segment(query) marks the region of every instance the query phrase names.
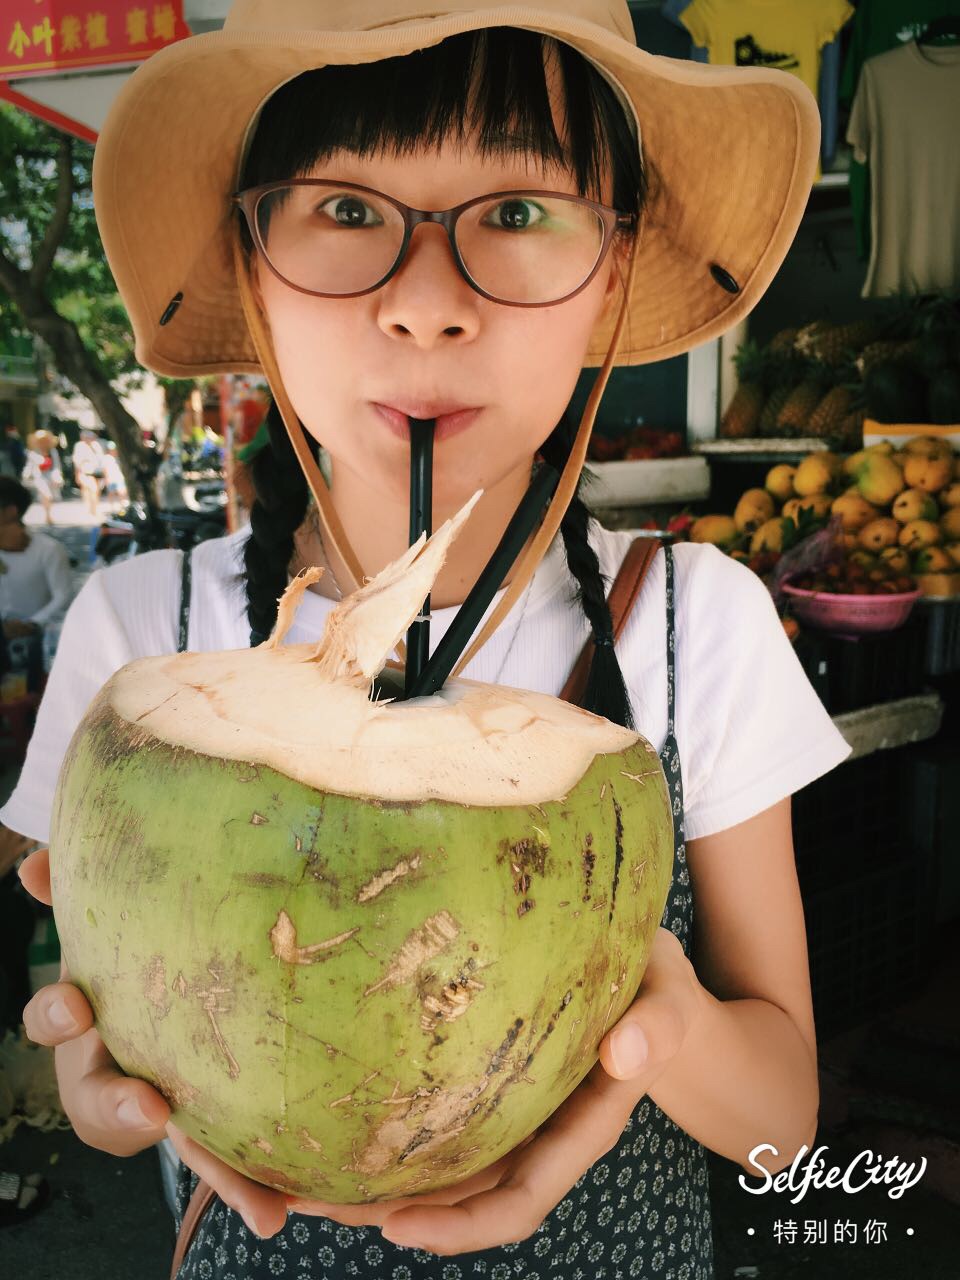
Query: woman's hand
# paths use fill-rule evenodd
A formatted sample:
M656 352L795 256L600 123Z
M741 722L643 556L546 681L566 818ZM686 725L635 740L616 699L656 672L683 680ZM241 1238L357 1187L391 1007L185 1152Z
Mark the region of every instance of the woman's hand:
M162 1095L145 1081L124 1075L94 1028L92 1009L81 991L63 980L40 989L23 1010L23 1021L30 1040L55 1048L56 1071L62 1105L78 1137L88 1145L118 1156L132 1156L169 1136L181 1159L213 1188L221 1200L241 1215L251 1231L263 1237L275 1235L285 1225L287 1214L285 1195L246 1178L194 1142L169 1121L170 1107ZM48 849L32 853L20 866L20 878L27 890L39 901L51 905ZM63 965L60 978L69 977Z
M532 1235L584 1172L617 1145L634 1107L675 1058L704 1008L703 991L676 935L662 927L657 931L645 975L636 1000L600 1044L599 1062L545 1124L527 1140L489 1168L445 1192L363 1206L345 1206L288 1198L294 1212L319 1214L349 1226L373 1225L395 1244L447 1255L476 1251L522 1240Z

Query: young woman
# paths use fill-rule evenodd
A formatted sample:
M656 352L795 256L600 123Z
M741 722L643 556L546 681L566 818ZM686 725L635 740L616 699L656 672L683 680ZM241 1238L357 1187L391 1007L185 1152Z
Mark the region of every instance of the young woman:
M53 525L52 505L60 499L63 486L63 477L60 456L56 444L56 437L49 431L42 429L32 433L28 438L26 461L21 478L32 490L44 509L46 525Z
M244 0L221 33L185 42L148 61L117 104L99 145L94 189L107 252L134 322L141 360L167 374L262 367L271 379L270 447L257 454L251 528L195 550L186 647L211 650L261 642L275 623L277 596L303 564L329 567L301 604L288 642L317 638L334 600L400 554L408 541L409 417L436 417L434 525L483 487L467 536L456 540L431 596L435 646L502 534L541 457L578 480L591 417L575 429L565 412L582 366L604 361L663 359L720 333L753 306L784 256L806 200L817 157L816 104L790 76L669 63L636 50L627 6L577 0L558 12L454 5L427 18L402 0L353 5ZM499 592L502 620L465 665L465 676L558 694L587 635L598 642L586 705L622 724L634 723L658 749L675 800L674 880L647 974L633 1006L601 1044L599 1065L533 1139L467 1182L438 1195L365 1207L304 1203L247 1180L179 1132L160 1092L120 1074L97 1034L85 999L65 980L38 993L24 1014L32 1038L55 1045L63 1102L83 1140L120 1155L169 1137L179 1155L178 1215L201 1176L218 1194L180 1268L181 1277L374 1277L392 1280L628 1276L704 1279L713 1275L706 1147L757 1173L749 1153L766 1142L759 1166L783 1169L815 1134L819 1091L804 932L791 840L790 796L849 753L795 660L764 587L748 570L707 545L658 554L615 650L605 595L633 536L604 530L563 483L541 525ZM180 555L158 551L92 575L68 618L23 776L1 820L45 841L56 772L71 732L104 679L133 657L177 649ZM49 895L44 854L24 864L23 878L38 896ZM318 490L311 466L321 442L331 461L330 489Z

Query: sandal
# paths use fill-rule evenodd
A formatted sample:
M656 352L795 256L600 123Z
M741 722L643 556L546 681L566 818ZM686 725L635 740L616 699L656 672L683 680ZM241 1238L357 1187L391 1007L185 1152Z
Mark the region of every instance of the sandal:
M50 1200L50 1188L45 1179L39 1174L32 1174L22 1178L18 1173L0 1172L0 1228L19 1225L40 1211Z

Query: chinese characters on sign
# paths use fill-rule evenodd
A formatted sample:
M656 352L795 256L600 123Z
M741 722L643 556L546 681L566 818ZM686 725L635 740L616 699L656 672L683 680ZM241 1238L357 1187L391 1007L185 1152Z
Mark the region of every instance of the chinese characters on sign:
M807 1219L799 1223L793 1219L783 1220L777 1219L773 1224L773 1234L775 1242L785 1244L862 1244L867 1245L885 1243L887 1239L887 1222L870 1218L861 1227L857 1222L849 1220L830 1223L825 1219Z
M137 61L190 34L182 16L182 0L163 0L157 3L133 0L5 0L0 35L0 79Z

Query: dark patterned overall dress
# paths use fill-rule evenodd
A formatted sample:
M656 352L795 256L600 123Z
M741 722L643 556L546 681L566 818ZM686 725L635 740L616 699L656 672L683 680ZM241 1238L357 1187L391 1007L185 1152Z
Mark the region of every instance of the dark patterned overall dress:
M178 1274L178 1280L344 1280L347 1276L375 1280L587 1280L713 1280L713 1257L707 1162L704 1148L670 1119L647 1097L637 1105L616 1147L588 1170L529 1238L522 1242L447 1258L389 1243L375 1227L348 1228L321 1217L291 1214L283 1231L264 1241L247 1230L242 1218L216 1198L203 1218ZM668 645L668 731L660 758L672 793L675 842L673 876L661 925L672 929L689 955L692 921L692 898L685 854L682 779L674 725L675 681L673 562L669 546L665 548ZM177 1184L177 1230L198 1178L181 1162ZM186 645L186 625L181 623L180 649Z

